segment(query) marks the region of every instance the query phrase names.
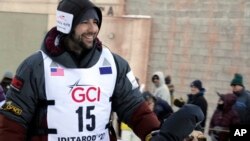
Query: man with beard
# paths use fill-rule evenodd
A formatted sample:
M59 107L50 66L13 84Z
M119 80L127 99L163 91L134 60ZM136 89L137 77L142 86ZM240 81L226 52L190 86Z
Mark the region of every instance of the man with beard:
M58 4L56 17L57 21L57 26L52 28L47 34L42 45L41 50L35 53L24 60L17 70L11 84L11 88L8 90L5 104L0 108L0 141L40 141L107 141L116 140L110 133L112 131L110 127L110 117L111 111L116 112L119 119L130 127L141 140L146 141L180 141L190 133L200 121L204 118L201 110L197 106L187 105L171 116L160 127L160 123L155 115L148 107L139 90L138 84L127 62L123 58L104 47L97 37L102 21L102 17L101 10L88 0L63 0ZM150 134L156 130L161 130L155 134Z
M250 125L250 92L246 90L244 85L243 82L243 78L241 74L235 72L234 77L231 82L231 85L233 93L237 96L237 98L236 102L233 107L238 113L240 117L240 120L241 124L245 124Z

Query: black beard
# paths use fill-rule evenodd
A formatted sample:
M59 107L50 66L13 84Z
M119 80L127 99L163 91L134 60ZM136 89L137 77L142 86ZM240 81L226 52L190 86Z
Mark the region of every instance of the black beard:
M75 39L73 36L73 34L70 34L70 35L64 38L63 40L64 48L69 51L72 52L76 53L74 54L80 55L84 53L85 52L91 51L90 50L94 47L87 47L87 45L83 42L82 41L82 35L77 37L79 38Z
M80 48L85 49L83 50L87 49L88 50L89 49L85 43L83 42L82 38L83 34L77 37L79 38L76 39L72 38L72 40L76 42L76 44L78 44Z
M82 36L84 35L79 35L81 36L78 36L77 40L74 41L78 44L79 44L79 46L85 49L87 49L86 43L85 45L83 41L82 43ZM73 38L73 40L74 40L74 39Z
M233 91L234 94L239 95L241 93L238 91Z

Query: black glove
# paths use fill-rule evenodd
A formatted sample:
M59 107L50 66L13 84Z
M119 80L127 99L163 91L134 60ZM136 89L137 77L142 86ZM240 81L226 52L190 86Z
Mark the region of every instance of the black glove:
M200 108L198 106L190 104L186 104L176 112L167 118L162 125L158 134L152 136L151 141L183 141L183 139L189 135L195 128L204 118L204 115Z

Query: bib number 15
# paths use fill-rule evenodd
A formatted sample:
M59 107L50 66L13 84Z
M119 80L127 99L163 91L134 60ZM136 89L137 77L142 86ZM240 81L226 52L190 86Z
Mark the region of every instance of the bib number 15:
M96 118L94 114L91 114L91 111L94 110L95 106L87 106L86 109L86 117L84 117L83 112L83 107L79 107L76 111L76 112L78 115L78 128L79 132L83 132L84 124L86 120L90 120L90 124L86 124L86 129L89 131L93 131L95 129L96 123Z

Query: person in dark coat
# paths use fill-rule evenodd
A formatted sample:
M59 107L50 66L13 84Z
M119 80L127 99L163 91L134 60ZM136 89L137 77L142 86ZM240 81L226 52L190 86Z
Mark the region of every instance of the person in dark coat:
M250 92L247 90L246 89L243 83L243 76L240 74L235 72L234 77L231 82L232 91L237 97L236 103L233 106L233 108L237 111L239 115L241 120L241 124L245 124L250 125Z
M159 97L157 97L153 96L150 92L146 91L143 94L144 99L148 102L150 108L157 116L158 119L162 124L166 118L167 118L174 112L171 106L164 100Z
M172 81L170 74L169 76L168 74L165 78L165 83L168 87L170 92L171 102L171 107L173 104L174 98L174 94L175 88L171 81Z
M201 128L203 129L200 129L204 132L206 120L207 113L207 109L208 105L207 101L204 96L205 91L206 91L204 87L203 89L202 82L200 80L196 80L192 82L190 86L191 88L191 92L192 93L188 94L188 99L187 103L189 104L193 104L199 106L201 109L204 115L204 119L200 124Z
M145 91L143 94L144 99L147 101L150 108L157 116L159 120L160 122L161 120L161 124L168 120L168 118L171 118L171 116L174 112L171 106L164 100L158 97L153 96L149 91ZM200 131L194 130L193 129L192 133L185 137L185 139L181 141L206 141L206 139L205 134ZM186 111L181 114L184 114L188 112L189 111ZM183 116L185 115L181 115L179 116ZM177 124L176 126L178 126Z
M190 94L187 94L188 99L186 103L182 98L175 99L174 101L174 105L178 107L182 107L185 104L191 104L196 105L201 108L202 111L204 115L204 119L196 129L197 130L204 132L206 120L207 113L207 109L208 105L207 101L204 96L205 90L205 88L203 88L202 83L200 80L195 80L190 84L191 92Z
M230 136L229 131L230 126L237 125L240 123L240 118L236 110L232 108L235 103L237 98L234 94L230 93L227 94L218 94L219 96L219 98L216 110L214 112L210 121L209 130L209 135L211 136L211 140L214 141L228 141L230 140Z

